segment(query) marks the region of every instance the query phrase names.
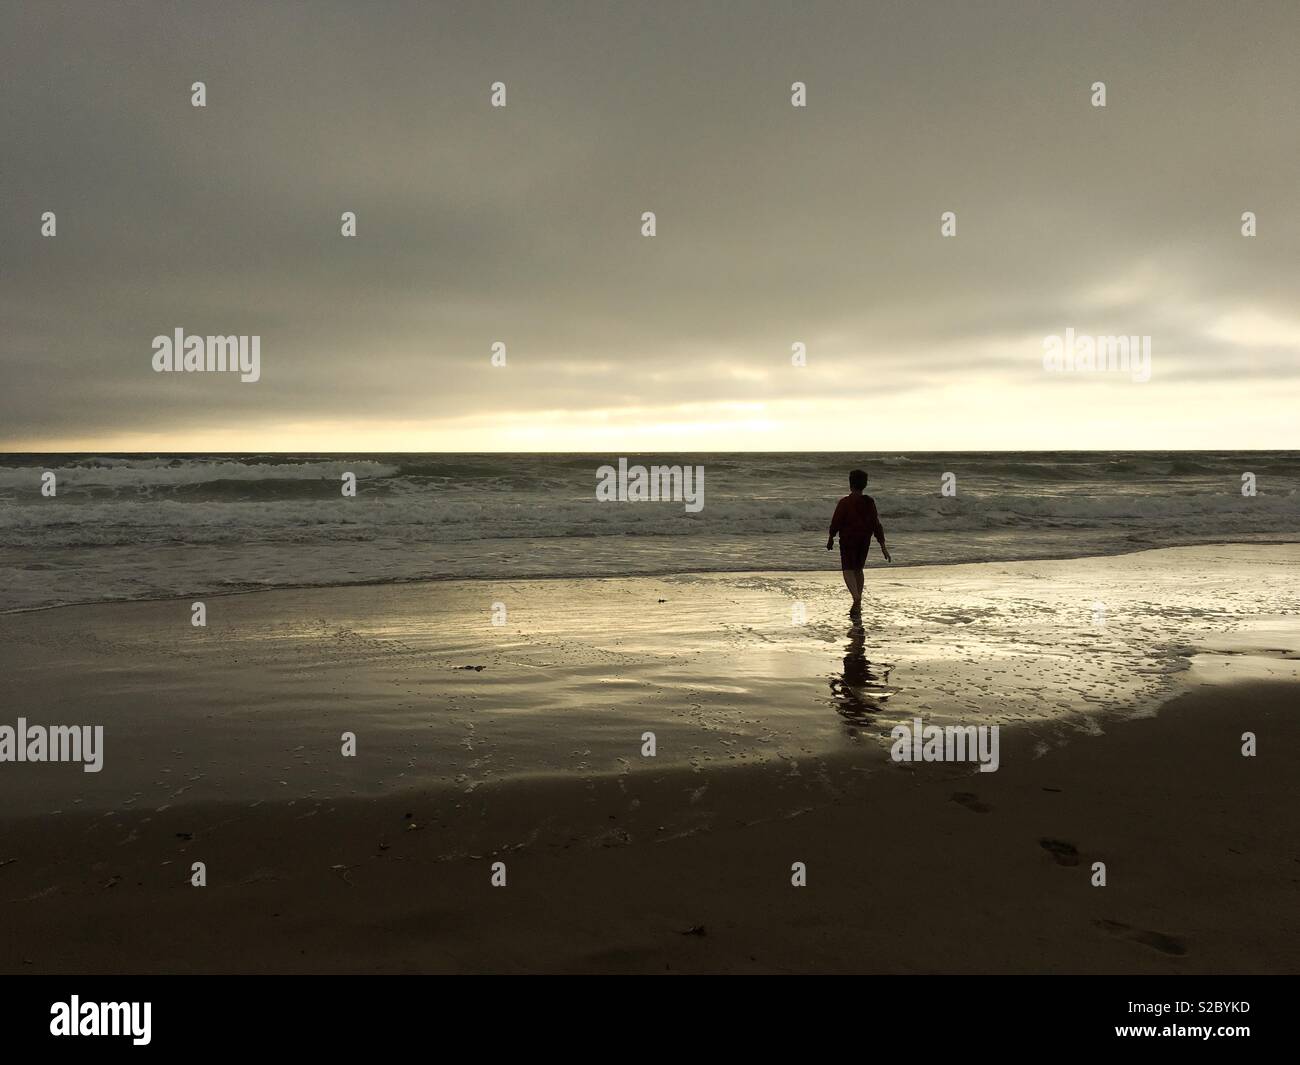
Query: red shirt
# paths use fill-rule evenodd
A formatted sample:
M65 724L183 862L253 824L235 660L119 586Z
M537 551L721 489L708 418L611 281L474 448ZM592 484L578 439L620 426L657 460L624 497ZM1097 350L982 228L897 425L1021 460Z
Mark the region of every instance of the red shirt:
M883 530L874 499L864 494L851 494L840 499L836 507L832 518L829 535L832 539L839 532L842 544L845 539L869 539L873 534L882 547L885 543Z

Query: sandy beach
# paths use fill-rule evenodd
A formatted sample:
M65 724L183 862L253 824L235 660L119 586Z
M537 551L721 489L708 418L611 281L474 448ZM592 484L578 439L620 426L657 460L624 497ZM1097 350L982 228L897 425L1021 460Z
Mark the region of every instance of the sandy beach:
M429 1008L401 1009L408 984L293 979L326 974L873 974L889 980L892 1026L940 1046L1111 1047L1131 1039L1294 1041L1278 975L1300 973L1300 254L1297 1L1145 4L669 2L101 4L68 0L0 11L5 88L0 476L0 973L32 975L0 1010L6 1060L34 1060L62 1042L359 1057L411 1041L436 1051ZM946 984L938 1010L896 1006L902 974L1021 976ZM282 975L275 985L182 980L186 974Z
M6 764L0 885L9 918L0 937L0 968L7 972L790 971L1294 972L1300 949L1287 927L1299 881L1292 753L1297 742L1296 546L1227 545L1088 559L869 571L865 631L850 629L837 574L735 574L618 581L450 582L257 593L207 599L207 628L192 627L189 600L74 607L0 617L10 713L35 723L104 725L104 767L96 774L68 764ZM889 728L914 718L1001 725L1000 768L890 760ZM206 863L207 887L191 886L193 862ZM1242 757L1245 731L1257 735L1258 755ZM1106 886L1092 886L1093 862L1105 862ZM794 862L805 864L807 887L791 885ZM357 735L355 758L340 754L347 731ZM505 863L505 886L492 886L493 862Z

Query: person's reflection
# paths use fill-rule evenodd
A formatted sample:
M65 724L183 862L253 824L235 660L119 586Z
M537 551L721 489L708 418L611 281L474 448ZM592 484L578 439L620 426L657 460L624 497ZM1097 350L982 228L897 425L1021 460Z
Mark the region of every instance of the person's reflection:
M873 714L884 708L884 702L892 693L887 684L891 667L886 666L874 670L865 653L865 632L861 623L855 623L848 631L849 641L845 648L842 674L832 674L829 681L833 703L838 713L852 722L863 723Z

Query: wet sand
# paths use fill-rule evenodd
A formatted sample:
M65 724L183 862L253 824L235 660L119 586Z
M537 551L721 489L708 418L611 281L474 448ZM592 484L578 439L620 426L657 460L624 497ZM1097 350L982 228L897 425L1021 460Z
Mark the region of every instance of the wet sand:
M831 575L702 576L678 581L530 582L262 593L209 601L209 630L190 630L188 601L73 608L2 618L8 718L106 724L105 770L91 775L69 765L0 765L5 814L0 846L0 972L387 972L432 971L1295 972L1300 962L1293 917L1300 879L1300 835L1295 806L1298 674L1293 619L1295 548L1228 547L1071 561L874 573L883 630L846 634ZM914 716L1003 724L998 772L945 763L895 764L888 758L888 725ZM340 758L337 737L350 723L358 734L358 758ZM1109 604L1105 626L1068 604ZM657 757L640 756L644 730L657 732ZM808 887L791 886L791 863L806 863ZM1258 735L1258 756L1241 756L1242 732ZM491 603L505 601L509 624L491 625ZM190 886L194 861L206 863L207 887ZM1096 861L1106 863L1106 887L1091 886ZM496 861L505 862L505 887L490 884Z
M1158 717L1136 720L1034 757L1028 732L1008 732L996 774L927 763L866 774L847 756L796 766L770 764L702 773L679 770L622 777L493 783L467 797L450 791L376 800L221 804L7 823L0 881L7 916L0 938L0 968L7 972L831 972L1294 972L1300 965L1294 918L1300 871L1295 804L1296 686L1258 683L1200 689L1169 704ZM207 865L208 887L190 886L190 865L198 859ZM1242 731L1259 735L1258 757L1241 757ZM806 863L808 887L791 886L791 863ZM1090 887L1094 861L1106 862L1107 886ZM505 862L506 887L491 887L491 864Z
M21 714L31 723L104 725L104 771L85 775L65 766L0 765L0 800L8 816L151 808L191 802L381 797L416 788L453 788L467 794L490 782L524 777L637 773L670 765L703 769L860 752L868 760L892 723L913 719L1027 726L1047 745L1098 728L1105 717L1150 712L1176 693L1192 651L1215 644L1224 651L1300 647L1300 545L1222 545L1101 558L894 569L875 562L868 571L864 624L852 626L839 574L702 574L663 579L452 582L268 592L205 599L207 627L191 626L191 600L126 603L0 615L0 669L10 724ZM658 737L656 759L642 758L642 736L649 729ZM356 758L340 756L345 731L357 736Z

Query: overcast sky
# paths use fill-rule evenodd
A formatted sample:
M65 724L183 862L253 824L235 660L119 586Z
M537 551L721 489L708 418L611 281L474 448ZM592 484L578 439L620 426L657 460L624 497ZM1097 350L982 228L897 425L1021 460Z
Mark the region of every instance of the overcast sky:
M513 3L9 4L0 16L0 315L0 448L7 450L595 450L1300 447L1300 3L665 3ZM261 335L261 380L152 371L152 337L185 332ZM1044 372L1044 337L1065 333L1151 336L1151 378ZM791 82L807 83L807 108L791 107ZM356 211L358 236L340 235L341 212ZM940 236L941 212L957 212L957 236ZM191 83L206 82L207 107L191 107ZM1257 213L1258 237L1242 237L1242 212ZM490 106L492 82L507 84L507 107ZM656 212L657 235L641 236L641 212ZM1106 108L1091 106L1092 82L1106 82ZM57 236L41 237L43 211L56 212ZM507 344L507 366L490 365L492 342ZM807 366L791 366L792 343L807 344Z

